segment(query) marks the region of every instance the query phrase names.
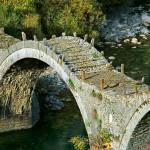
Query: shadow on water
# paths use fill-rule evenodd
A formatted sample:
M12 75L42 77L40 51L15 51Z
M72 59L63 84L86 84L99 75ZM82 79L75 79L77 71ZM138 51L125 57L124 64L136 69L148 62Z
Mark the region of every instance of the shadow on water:
M53 111L45 111L39 123L32 129L21 131L6 133L0 135L0 150L51 150L69 150L73 149L72 145L68 142L71 137L73 136L80 135L86 135L86 133L84 125L76 103L74 101L70 102L66 102L65 104L65 108L63 110L55 112Z

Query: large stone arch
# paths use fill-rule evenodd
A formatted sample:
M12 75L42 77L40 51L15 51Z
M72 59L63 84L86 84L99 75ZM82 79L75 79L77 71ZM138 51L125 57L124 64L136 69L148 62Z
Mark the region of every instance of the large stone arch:
M145 115L149 112L150 112L150 103L148 103L148 104L144 102L144 103L140 105L140 106L133 115L130 119L127 126L126 127L125 132L122 138L120 143L119 150L126 150L128 146L128 144L130 140L133 133L133 132L138 124Z
M99 130L106 127L108 132L115 136L113 142L112 140L112 145L115 150L124 150L126 149L131 136L136 126L143 116L149 111L150 107L150 99L149 88L146 84L142 84L142 88L138 91L134 89L137 84L138 83L124 74L114 70L110 63L106 60L102 53L100 53L90 44L81 39L76 37L71 37L65 36L58 38L52 39L45 43L37 41L23 41L9 47L8 49L0 50L0 81L9 68L16 62L22 59L27 58L32 58L37 59L46 63L56 71L69 87L76 100L82 115L88 135L93 136L99 134ZM83 59L86 57L87 64L82 66L70 65L76 63L84 63ZM65 63L59 62L60 58L60 54L64 55L65 59ZM75 49L81 53L78 55L82 57L80 59L73 53ZM105 90L102 85L102 79L108 82ZM85 72L91 75L86 79L82 76ZM132 90L132 92L128 91L125 91L124 84L126 85L126 89L128 88ZM74 84L74 88L69 84L70 79ZM72 56L67 55L68 48ZM93 54L95 57L95 53L98 58L93 60ZM69 41L70 42L65 48L64 45ZM80 67L85 69L83 73ZM61 42L65 40L62 46ZM76 62L74 62L74 58Z
M70 73L68 74L67 70L66 70L54 59L49 55L41 50L36 49L32 48L24 48L17 50L13 52L4 59L5 60L1 63L0 68L0 81L12 65L21 60L27 58L31 58L39 60L47 64L56 71L66 84L69 86L68 80L70 79L70 76L72 76ZM87 124L85 123L88 119L87 109L86 108L79 93L75 90L71 88L70 89L75 99L81 113L88 135L90 135L92 133L92 129L85 125ZM71 77L73 78L75 77Z

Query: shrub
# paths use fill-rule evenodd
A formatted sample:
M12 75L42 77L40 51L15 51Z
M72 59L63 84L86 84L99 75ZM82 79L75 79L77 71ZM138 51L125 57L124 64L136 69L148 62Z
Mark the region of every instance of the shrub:
M88 139L83 137L75 136L77 137L72 137L70 141L73 145L75 150L87 150L88 148Z
M17 36L17 35L16 31L20 32L21 30L27 32L31 37L31 34L38 34L38 36L42 36L40 22L40 18L36 11L34 4L34 0L0 0L0 27L5 27L10 33L12 35ZM13 31L14 33L12 33ZM13 34L15 33L15 35Z
M72 79L70 79L70 77L68 81L71 88L75 89L75 85Z
M93 144L97 146L102 149L105 144L110 144L112 136L112 134L106 129L102 129L104 128L100 129L99 133L97 135L93 136L90 137L90 138L92 142L92 144Z
M103 100L101 99L103 98L101 93L99 92L94 91L96 90L92 90L91 94L93 97L97 97L99 100Z
M97 37L98 35L98 26L100 22L104 19L104 15L102 11L100 3L97 2L97 0L86 0L88 1L82 0L64 0L60 1L58 0L54 0L48 1L50 0L47 0L43 1L37 1L36 4L40 14L42 14L41 18L44 23L42 26L46 33L47 31L48 33L48 34L52 35L57 33L58 35L62 32L67 32L65 33L72 34L73 32L77 32L77 34L81 35L88 34L91 36Z

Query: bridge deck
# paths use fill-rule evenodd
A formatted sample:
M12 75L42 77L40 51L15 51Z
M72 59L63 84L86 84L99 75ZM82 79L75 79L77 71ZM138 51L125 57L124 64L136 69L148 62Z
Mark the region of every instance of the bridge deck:
M95 49L92 45L80 38L76 37L66 36L62 36L64 37L53 38L47 41L44 45L49 47L58 55L63 56L64 62L71 71L80 79L82 78L82 73L85 72L85 78L84 82L89 83L87 84L93 85L100 89L100 82L103 78L105 81L104 87L105 91L107 91L111 90L114 95L129 95L137 93L135 92L142 93L148 91L148 86L147 86L143 84L137 84L137 82L123 74L114 70L113 66L107 61L103 55L103 53L101 53ZM4 34L0 34L0 49L2 54L4 55L4 50L8 51L7 50L8 47L20 41L20 40L14 38L8 35ZM43 42L40 43L43 44Z
M84 82L95 86L100 89L100 80L104 79L105 80L105 84L104 86L105 90L109 90L113 91L115 95L129 95L137 93L135 92L141 93L147 91L148 91L148 87L145 85L137 82L123 74L114 70L111 64L110 65L104 57L103 54L99 52L89 44L78 38L74 37L71 38L55 38L51 39L48 43L52 46L57 55L61 55L64 57L64 61L71 70L73 72L77 75L79 79L81 79L81 75L83 70L85 73L85 78Z

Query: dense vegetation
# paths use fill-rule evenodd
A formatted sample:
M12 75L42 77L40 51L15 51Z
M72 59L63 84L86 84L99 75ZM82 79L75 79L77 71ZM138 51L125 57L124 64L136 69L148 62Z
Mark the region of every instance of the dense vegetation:
M30 36L36 33L39 38L42 38L44 34L49 37L54 34L60 35L63 31L69 34L76 32L80 35L87 33L91 36L98 37L98 25L105 19L104 9L110 5L114 5L122 2L125 0L60 0L23 0L0 0L0 26L5 28L9 33L14 34L18 33L23 30Z
M19 31L23 30L27 32L27 34L30 33L30 34L34 33L40 35L38 36L42 36L41 28L40 23L40 16L37 14L35 6L33 0L0 0L0 26L2 26L6 28L6 30L12 34L20 33L17 31Z

